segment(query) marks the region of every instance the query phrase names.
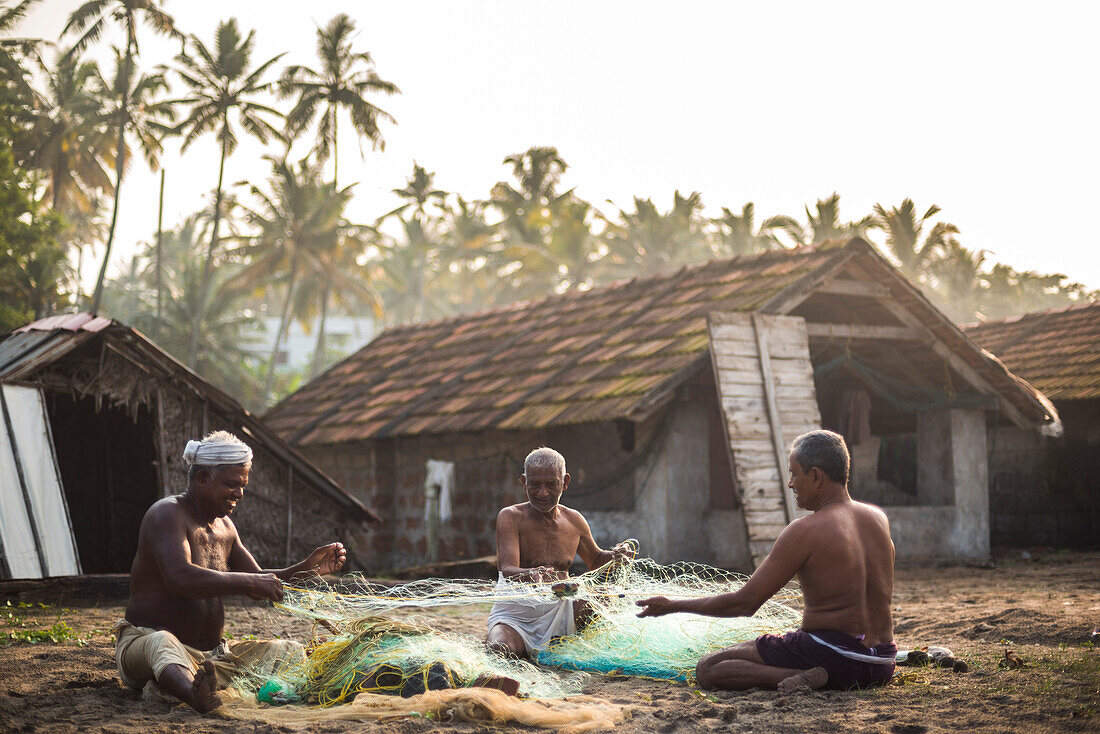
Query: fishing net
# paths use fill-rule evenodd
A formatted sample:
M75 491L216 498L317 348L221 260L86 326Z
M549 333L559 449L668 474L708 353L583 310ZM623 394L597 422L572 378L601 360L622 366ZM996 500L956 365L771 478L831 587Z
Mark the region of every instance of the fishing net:
M675 614L653 618L638 618L636 600L652 596L701 597L734 591L744 585L748 577L700 564L684 562L662 566L648 558L630 562L610 564L578 578L577 598L582 599L592 610L592 621L577 635L559 638L537 654L537 663L561 668L693 682L696 663L702 655L766 634L798 626L801 614L786 604L801 599L798 589L788 588L767 602L751 617L718 618L689 614Z
M361 693L346 705L325 708L294 705L271 707L260 703L252 696L243 696L233 689L219 692L225 703L211 715L249 722L261 721L281 728L287 725L318 724L340 721L383 721L400 718L410 718L442 722L464 722L502 726L509 724L550 729L569 734L611 729L628 714L630 707L618 705L602 699L582 695L563 700L548 701L520 699L486 687L430 691L410 698L366 692Z
M298 702L325 707L350 701L361 692L417 695L428 690L455 689L484 684L485 679L509 678L518 682L521 697L555 700L580 693L586 680L582 671L692 681L696 662L702 655L763 634L796 627L800 615L786 603L800 599L798 589L787 589L763 605L753 617L716 618L685 614L639 619L636 601L649 596L700 597L737 590L747 577L700 564L686 563L662 565L648 559L620 560L563 582L540 582L426 579L390 587L351 574L334 585L320 581L286 586L280 610L314 620L335 636L311 643L306 661L277 670L252 670L235 684L244 691L263 694L266 684L274 702ZM558 638L533 656L539 665L490 653L480 637L445 632L406 616L409 610L502 602L541 604L565 598L587 605L589 622L578 635ZM401 621L392 616L400 610L405 616ZM561 675L542 666L559 668Z
M506 677L519 683L519 694L530 698L553 699L579 694L585 682L583 674L561 676L527 662L490 653L481 640L465 635L443 632L421 623L381 617L348 618L338 629L334 619L323 618L329 628L338 631L333 639L316 641L307 648L308 656L304 662L287 664L277 670L261 667L248 668L232 685L239 690L253 693L260 699L275 703L302 703L326 707L349 702L362 692L412 697L427 691L481 686ZM310 595L316 599L322 593L336 594L311 588ZM303 591L287 588L287 597Z

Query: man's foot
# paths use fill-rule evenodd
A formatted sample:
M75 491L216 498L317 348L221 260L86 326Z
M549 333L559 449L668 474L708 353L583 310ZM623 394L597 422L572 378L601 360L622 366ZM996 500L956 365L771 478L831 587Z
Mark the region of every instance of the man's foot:
M217 681L215 668L212 661L206 660L195 674L191 690L191 699L188 703L199 713L204 714L220 706L222 702L219 696L215 694Z
M815 667L791 676L779 682L777 688L780 694L789 694L798 691L816 690L825 686L828 680L827 672L822 667Z
M498 690L510 696L518 696L519 682L511 678L486 674L478 677L472 684L472 686L490 688Z

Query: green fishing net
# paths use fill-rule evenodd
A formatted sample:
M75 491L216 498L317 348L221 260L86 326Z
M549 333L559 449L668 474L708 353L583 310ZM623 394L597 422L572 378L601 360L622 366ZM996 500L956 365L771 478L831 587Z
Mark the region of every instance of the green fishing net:
M361 691L388 692L409 696L428 690L480 685L488 678L511 678L519 683L520 695L535 698L560 698L581 692L587 671L686 681L693 680L695 664L702 655L769 632L778 632L798 625L800 614L787 604L801 599L797 589L786 588L751 617L717 618L686 614L638 619L636 601L650 596L699 597L734 591L743 585L747 577L700 564L686 563L662 565L648 559L620 560L563 582L540 582L426 579L390 587L351 574L333 586L320 581L286 586L280 610L314 620L334 633L334 637L312 646L306 662L274 671L284 699L326 706L348 701ZM409 622L410 610L502 602L538 604L557 603L565 598L589 605L589 623L576 635L558 638L532 656L537 665L488 652L482 638L440 631L423 622ZM255 693L271 680L269 670L244 675L237 686Z

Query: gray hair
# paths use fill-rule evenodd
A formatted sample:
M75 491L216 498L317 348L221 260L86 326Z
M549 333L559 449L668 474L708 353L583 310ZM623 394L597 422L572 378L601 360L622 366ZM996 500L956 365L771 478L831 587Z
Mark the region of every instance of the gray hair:
M539 447L530 452L525 459L524 464L524 474L527 474L529 469L533 467L547 467L556 471L559 475L564 476L566 469L565 459L563 455L556 450L546 447Z
M816 466L832 481L846 485L849 479L850 455L843 437L835 432L824 430L816 430L798 436L791 444L790 453L792 459L798 463L804 472Z
M251 467L251 461L233 464L201 465L191 464L188 470L188 485L192 484L200 471L208 471L211 478L215 478L224 470L231 467ZM202 446L213 444L248 447L245 443L235 435L227 431L219 430L207 434L201 441Z

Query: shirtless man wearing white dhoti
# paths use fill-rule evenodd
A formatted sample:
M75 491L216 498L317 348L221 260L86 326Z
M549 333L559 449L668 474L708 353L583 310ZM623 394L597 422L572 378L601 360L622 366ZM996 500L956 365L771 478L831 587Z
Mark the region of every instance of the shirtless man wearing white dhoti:
M567 579L574 556L578 556L590 570L617 559L631 557L634 551L624 542L609 550L603 550L595 543L587 521L579 512L558 503L570 480L563 455L546 447L533 450L526 458L520 479L529 501L503 508L497 516L496 531L499 583L506 584L511 580L539 583ZM526 658L530 652L544 649L554 637L574 634L583 627L588 613L584 602L565 598L553 602L499 602L492 608L488 620L488 644L494 651Z

